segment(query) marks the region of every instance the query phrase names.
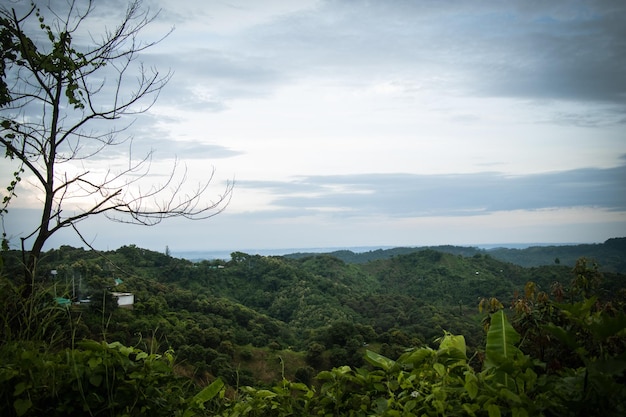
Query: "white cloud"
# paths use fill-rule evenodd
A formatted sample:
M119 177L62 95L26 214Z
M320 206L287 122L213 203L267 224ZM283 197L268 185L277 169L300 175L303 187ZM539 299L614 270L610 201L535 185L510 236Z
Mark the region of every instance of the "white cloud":
M146 37L155 40L173 24L177 29L159 45L140 57L148 64L174 71L174 77L150 112L137 118L131 130L138 155L155 149L155 168L166 170L174 155L188 163L191 184L201 179L215 166L217 187L233 177L238 181L229 211L211 220L206 227L207 241L203 243L195 223L149 231L150 236L183 233L196 245L257 247L349 245L459 243L529 241L598 241L625 233L624 172L626 105L626 53L625 4L618 0L586 3L512 1L459 2L283 1L160 1L161 15ZM112 163L128 156L128 147L120 147L95 163ZM98 4L98 17L108 23L108 3Z

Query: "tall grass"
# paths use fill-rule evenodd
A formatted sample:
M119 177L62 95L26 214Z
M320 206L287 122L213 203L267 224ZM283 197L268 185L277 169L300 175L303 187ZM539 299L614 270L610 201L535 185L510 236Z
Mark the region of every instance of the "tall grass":
M65 289L59 289L56 284L44 283L32 281L29 286L32 291L28 291L29 295L25 296L25 284L17 285L5 275L0 274L0 344L18 341L25 341L41 343L52 347L64 344L70 341L74 326L71 310L69 306L62 306L55 299L56 294L67 295Z

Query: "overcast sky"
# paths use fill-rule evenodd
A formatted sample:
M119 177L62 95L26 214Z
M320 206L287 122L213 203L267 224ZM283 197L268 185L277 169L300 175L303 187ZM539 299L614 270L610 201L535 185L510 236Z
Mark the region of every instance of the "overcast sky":
M246 250L250 249L458 244L599 242L626 235L626 4L623 0L566 1L370 1L156 0L144 2L153 10L162 9L158 20L145 34L154 39L174 26L173 33L141 58L148 64L175 73L154 107L133 124L135 151L155 149L155 169L168 169L174 155L188 166L191 182L204 178L215 168L211 198L222 191L225 180L236 180L232 201L224 213L205 221L169 221L152 228L120 226L97 219L82 223L84 233L97 249L114 249L127 243L154 250ZM115 17L125 1L97 2L97 13L103 20ZM53 238L51 246L67 243L82 246L69 232ZM22 211L15 228L29 217ZM109 164L106 158L92 164Z

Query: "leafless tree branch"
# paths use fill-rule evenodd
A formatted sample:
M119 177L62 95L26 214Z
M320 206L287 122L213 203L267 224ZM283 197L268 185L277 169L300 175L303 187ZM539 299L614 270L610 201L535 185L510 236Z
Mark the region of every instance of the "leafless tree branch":
M148 182L153 152L119 170L109 169L101 174L82 165L110 147L124 143L133 137L127 134L132 123L128 118L146 112L154 105L162 89L172 77L171 70L163 73L139 61L139 54L157 44L165 37L149 42L140 41L139 34L159 15L144 8L141 0L131 1L120 23L112 29L106 29L100 37L90 34L92 46L80 48L72 40L94 10L95 1L68 0L66 10L41 10L35 6L18 15L16 9L0 6L0 39L3 49L0 58L0 146L4 148L7 157L18 160L27 172L34 177L43 196L40 222L32 232L21 238L22 249L28 253L25 281L30 282L36 261L48 239L61 228L72 227L85 242L76 225L88 217L102 214L114 221L146 225L155 225L168 218L206 219L222 212L230 201L234 184L230 181L215 199L207 201L206 196L214 179L214 170L204 182L189 191L187 169L176 160L168 176L160 183ZM98 121L125 121L122 126L113 126L105 131L93 126ZM61 163L83 169L73 173L61 170ZM129 80L134 80L134 87L129 88Z

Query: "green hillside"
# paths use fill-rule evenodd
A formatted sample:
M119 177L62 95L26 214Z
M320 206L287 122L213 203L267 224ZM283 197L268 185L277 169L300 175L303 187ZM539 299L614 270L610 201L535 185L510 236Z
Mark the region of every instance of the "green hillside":
M499 260L484 251L466 256L428 248L361 263L350 263L329 254L291 257L271 257L235 252L228 261L221 260L193 262L130 245L102 253L64 246L46 253L39 263L39 277L44 297L72 300L70 308L59 303L55 309L67 312L56 318L40 333L52 350L72 348L77 341L86 340L113 342L160 354L172 352L176 373L202 385L218 377L233 389L239 386L270 387L282 380L317 384L315 375L345 366L357 369L368 365L368 351L396 359L409 349L436 349L445 334L463 334L470 366L481 367L486 338L485 328L491 314L503 307L512 315L533 311L552 297L566 302L580 299L579 287L616 311L624 307L626 279L622 274L600 271L592 261L579 262L576 267L557 264L528 268ZM13 323L19 312L19 282L11 279L20 276L20 257L18 252L5 252L3 274L3 339L9 342L33 337L24 328L39 328L38 317ZM114 297L115 293L132 293L135 299L132 309L118 307ZM529 332L525 341L527 350L549 355L533 334ZM545 320L545 312L538 311L533 323ZM526 331L538 332L538 328L529 327ZM480 313L479 304L487 309ZM515 325L526 326L524 320ZM72 325L62 324L69 319Z
M69 247L49 251L41 262L40 271L56 271L55 277L42 275L61 292L66 290L80 298L91 297L91 303L80 305L87 311L102 309L105 290L132 292L136 298L133 311L104 306L105 314L111 314L105 330L108 339L135 345L148 335L175 350L181 360L203 371L217 370L215 363L225 365L225 354L230 360L239 346L286 348L305 353L313 346L330 357L319 363L331 366L352 357L355 364L362 363L360 353L364 343L384 343L387 350L398 352L417 343L430 343L447 331L465 334L472 345L480 344L483 336L477 308L481 299L494 297L508 305L523 290L526 282L533 281L541 291L549 292L554 282L569 283L572 279L571 267L560 265L526 268L500 261L487 254L477 253L469 257L426 249L360 264L349 263L328 254L297 258L260 256L234 252L229 261L202 261L196 263L130 245L101 254ZM86 314L84 336L101 335L102 316ZM621 276L610 275L605 285L610 288L621 285ZM5 270L19 273L19 263L7 258ZM342 328L344 333L333 339L334 325ZM115 279L123 283L115 286Z
M363 264L368 262L387 259L420 251L429 250L468 257L478 254L487 255L505 262L508 262L525 267L534 267L557 264L573 267L579 258L584 257L592 259L600 265L603 271L612 272L626 273L626 238L612 238L603 243L595 244L532 246L522 249L499 247L488 249L482 249L475 247L470 247L447 245L423 247L399 247L391 249L379 249L356 253L349 250L340 250L327 253L329 255L340 259L347 263ZM285 255L285 257L298 259L317 255L317 253L306 253L301 252Z

